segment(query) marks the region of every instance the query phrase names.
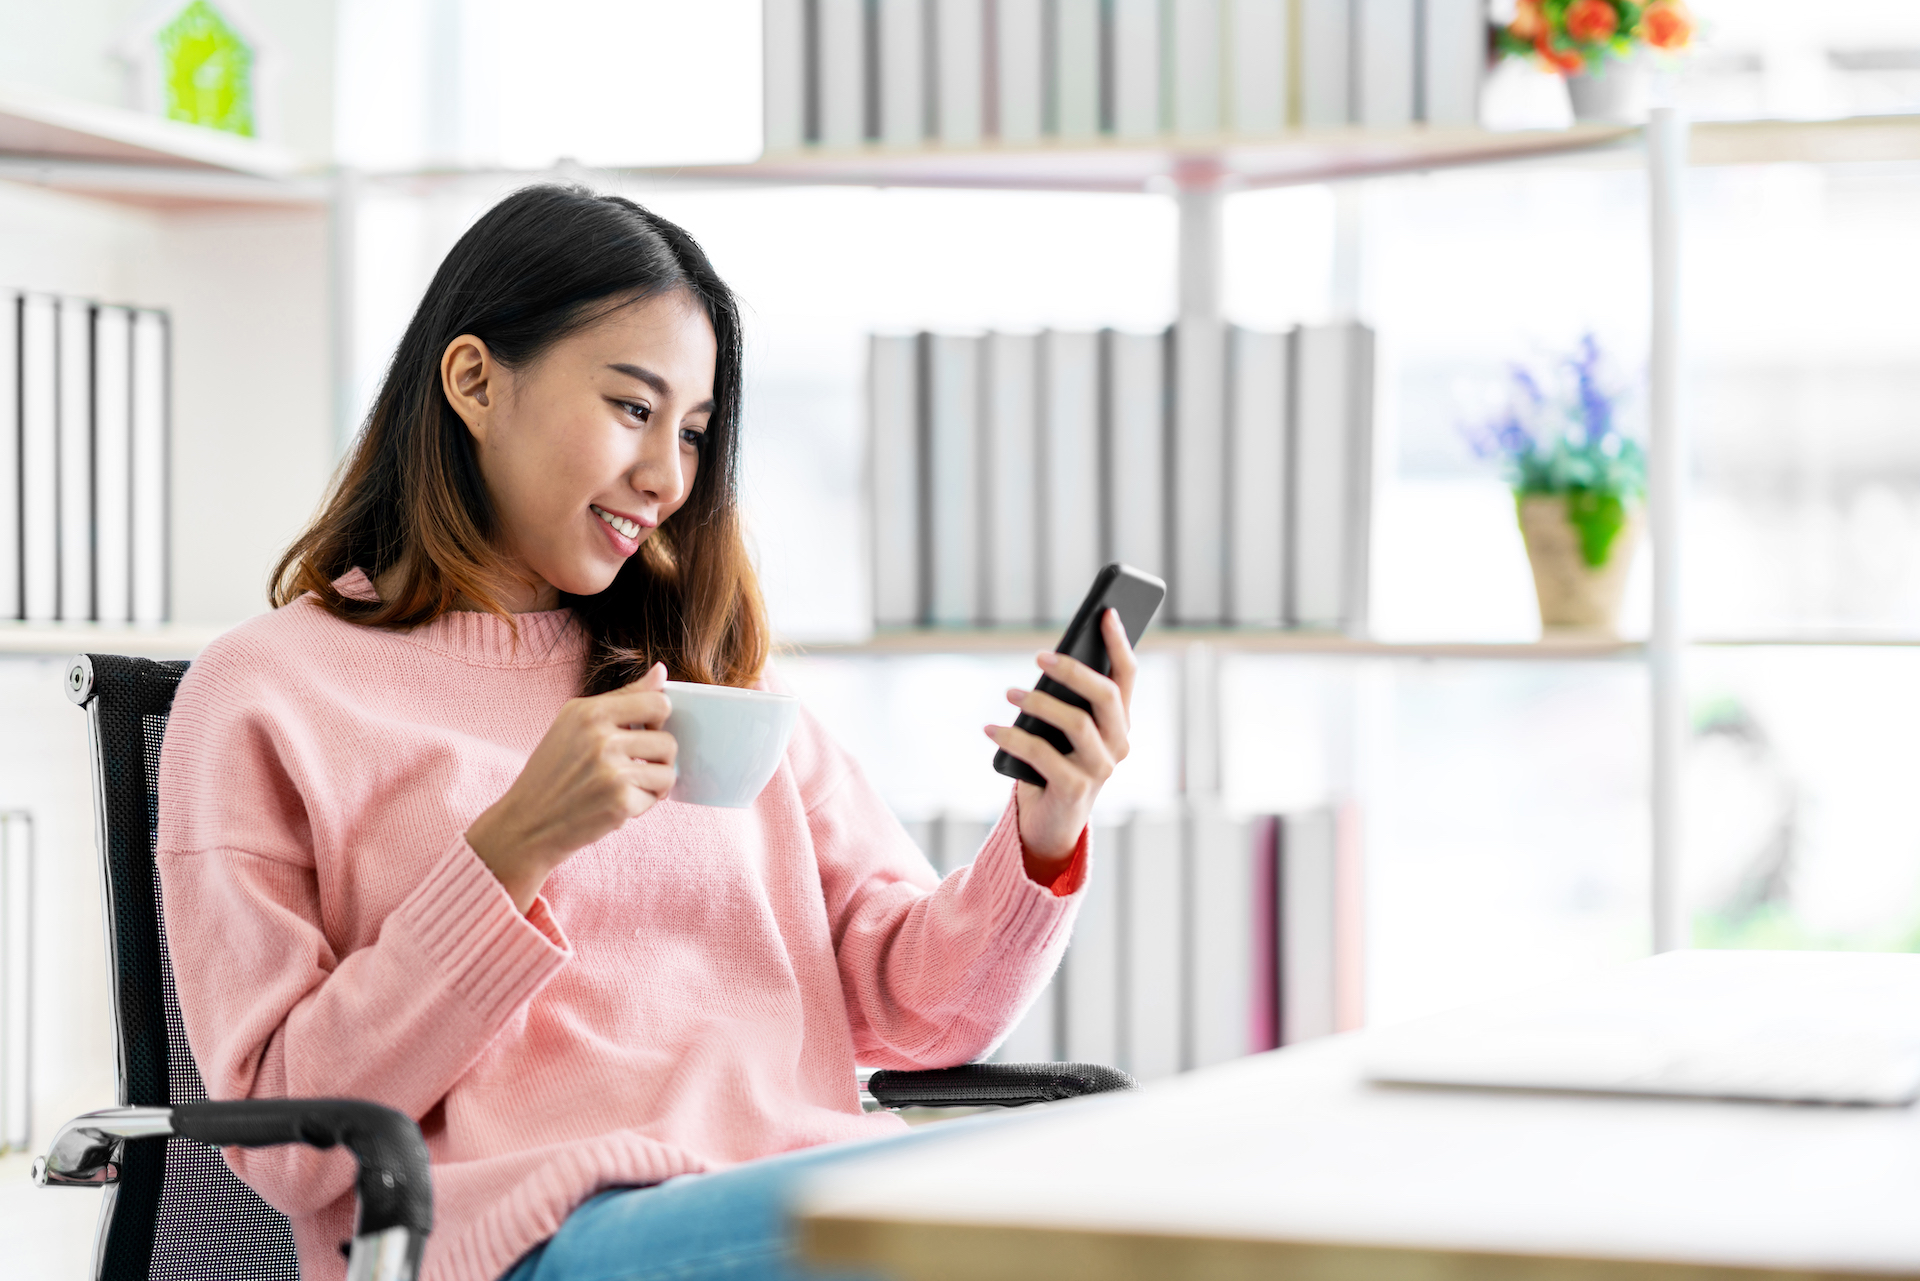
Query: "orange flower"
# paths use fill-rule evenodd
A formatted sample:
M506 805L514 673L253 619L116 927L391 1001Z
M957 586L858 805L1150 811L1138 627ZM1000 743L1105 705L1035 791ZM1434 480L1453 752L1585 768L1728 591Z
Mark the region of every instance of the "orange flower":
M1618 16L1612 4L1605 0L1577 0L1566 11L1565 23L1568 36L1575 41L1585 43L1606 41L1613 37L1618 27Z
M1639 35L1652 47L1664 50L1673 50L1685 47L1690 41L1693 29L1692 20L1684 5L1677 0L1656 0L1644 10L1639 27Z
M1514 37L1524 40L1536 40L1547 32L1547 24L1541 8L1541 0L1517 0L1515 16L1508 29Z
M1586 62L1581 54L1573 50L1561 51L1553 48L1546 33L1542 32L1534 37L1535 52L1549 70L1565 75L1576 75L1583 71Z

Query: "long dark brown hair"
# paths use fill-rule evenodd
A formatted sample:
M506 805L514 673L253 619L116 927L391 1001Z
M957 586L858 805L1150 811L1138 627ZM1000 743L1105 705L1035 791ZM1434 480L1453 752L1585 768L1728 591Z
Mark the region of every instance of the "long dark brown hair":
M693 486L684 505L650 535L602 593L562 597L591 637L586 692L615 689L663 660L674 679L732 685L752 684L765 665L770 636L758 585L742 539L737 507L742 342L736 301L697 243L682 228L626 199L562 185L537 185L515 192L486 213L463 235L440 266L404 334L367 421L320 514L284 554L272 578L271 602L278 608L309 591L335 616L364 625L402 630L424 625L462 603L513 621L499 601L511 573L469 431L443 394L440 366L446 346L463 333L475 335L506 368L524 368L560 340L637 301L683 290L701 304L717 339L713 405ZM346 598L332 583L355 566L375 578L399 566L396 583L378 602Z

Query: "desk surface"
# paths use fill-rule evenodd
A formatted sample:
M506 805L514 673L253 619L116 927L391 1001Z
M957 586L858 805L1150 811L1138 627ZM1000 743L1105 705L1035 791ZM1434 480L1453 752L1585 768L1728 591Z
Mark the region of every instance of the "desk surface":
M970 1278L1303 1278L1309 1281L1449 1281L1476 1278L1593 1281L1754 1277L1920 1276L1920 1110L1377 1086L1362 1080L1365 1033L1316 1042L1176 1078L1132 1094L1082 1100L1007 1117L941 1143L830 1168L808 1184L801 1203L803 1241L814 1259L873 1264L911 1281L965 1281Z

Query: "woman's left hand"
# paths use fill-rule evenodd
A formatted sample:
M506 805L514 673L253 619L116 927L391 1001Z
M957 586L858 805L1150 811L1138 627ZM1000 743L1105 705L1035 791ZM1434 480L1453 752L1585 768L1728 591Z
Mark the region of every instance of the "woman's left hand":
M1107 609L1100 623L1112 670L1111 678L1064 654L1044 653L1036 659L1045 674L1087 700L1092 710L1083 710L1040 690L1008 689L1007 699L1022 711L1062 731L1073 745L1071 754L1062 754L1041 736L1013 727L987 726L984 731L998 746L1029 765L1048 781L1044 788L1024 781L1016 783L1019 827L1030 874L1044 881L1058 875L1073 854L1099 791L1129 750L1129 711L1137 664L1116 610Z

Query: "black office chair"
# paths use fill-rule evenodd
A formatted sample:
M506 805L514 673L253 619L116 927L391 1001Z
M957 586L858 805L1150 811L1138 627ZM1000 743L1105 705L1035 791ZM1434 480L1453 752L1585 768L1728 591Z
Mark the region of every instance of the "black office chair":
M89 717L120 1107L80 1116L64 1125L34 1172L41 1185L106 1187L96 1250L95 1281L195 1281L208 1277L298 1281L290 1224L229 1170L217 1148L301 1142L323 1148L345 1143L360 1161L358 1225L350 1247L349 1281L409 1281L416 1273L432 1215L426 1151L416 1124L393 1110L353 1100L265 1100L210 1104L185 1036L163 931L155 853L159 754L175 691L189 664L108 655L78 655L67 671L67 694ZM1129 1075L1109 1067L1079 1064L974 1064L935 1071L875 1071L865 1087L878 1104L888 1107L1016 1106L1135 1086Z

